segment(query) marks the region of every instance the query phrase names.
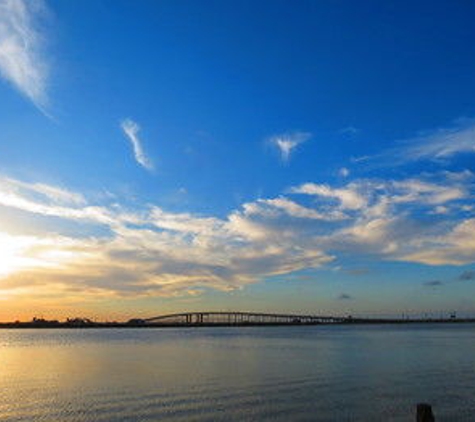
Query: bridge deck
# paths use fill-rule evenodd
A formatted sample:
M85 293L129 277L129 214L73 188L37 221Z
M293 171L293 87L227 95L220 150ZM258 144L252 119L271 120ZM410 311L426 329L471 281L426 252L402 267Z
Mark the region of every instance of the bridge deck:
M177 325L232 325L251 324L255 325L282 324L308 324L331 323L339 323L344 321L345 317L310 315L288 314L258 313L246 312L205 311L207 312L190 312L161 315L141 320L130 320L135 322L140 321L145 324L164 325L170 324Z

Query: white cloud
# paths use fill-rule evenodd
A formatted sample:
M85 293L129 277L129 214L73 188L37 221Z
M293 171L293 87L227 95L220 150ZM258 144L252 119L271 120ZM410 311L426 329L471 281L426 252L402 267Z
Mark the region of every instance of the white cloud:
M278 217L281 212L291 217L318 220L337 220L345 217L339 212L325 210L322 212L315 209L306 207L282 196L274 199L259 199L255 202L243 204L244 212L245 216L258 215L269 217Z
M135 159L141 166L150 171L154 168L152 161L147 157L144 151L140 140L138 136L138 132L140 131L140 127L137 123L130 119L126 119L121 122L121 127L127 137L131 143L133 150Z
M10 207L24 212L73 223L76 231L71 231L71 224L55 224L57 233L25 233L21 225L11 225L11 233L0 229L0 255L9 257L7 266L0 265L1 289L20 292L34 288L79 297L128 296L169 296L193 294L203 287L227 291L276 275L324 265L345 254L375 256L379 259L415 262L431 265L450 264L456 265L475 262L475 223L470 206L474 191L471 178L452 173L439 173L431 176L399 180L356 180L338 187L308 183L289 189L292 196L282 195L246 203L223 218L185 213L173 213L154 205L141 206L129 211L116 203L121 201L116 197L113 205L98 204L81 195L63 188L0 177L0 211Z
M394 181L391 185L398 193L394 200L396 202L415 202L431 204L441 204L466 197L467 193L466 188L458 184L452 184L448 186L438 184L431 182L414 179L408 179L401 181Z
M212 235L213 232L222 228L222 223L218 220L214 218L200 218L187 213L169 213L164 211L158 207L152 207L150 214L150 218L155 226L164 229L180 232L199 234L208 235Z
M366 199L359 190L361 185L351 184L344 188L332 188L325 184L306 183L292 189L291 188L291 193L304 194L330 198L338 200L343 209L362 209L366 204Z
M304 142L309 140L312 135L306 132L293 132L291 133L286 133L274 136L269 139L270 144L278 148L282 161L287 162L290 158L292 151L299 145Z
M418 247L408 251L399 258L402 260L423 263L429 265L463 265L475 262L475 219L471 218L460 222L443 233L425 237L420 240L417 245Z
M42 37L34 26L46 8L41 0L2 0L0 4L0 71L3 77L34 103L43 112L47 102L48 63L42 50Z
M10 178L0 176L0 187L1 191L21 191L23 195L33 195L42 196L51 200L55 203L71 203L79 205L83 205L86 201L83 195L51 185L40 183L29 183Z

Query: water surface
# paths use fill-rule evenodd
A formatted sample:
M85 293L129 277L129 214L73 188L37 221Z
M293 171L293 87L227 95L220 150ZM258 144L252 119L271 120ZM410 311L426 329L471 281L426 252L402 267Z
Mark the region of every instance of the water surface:
M432 404L438 421L473 421L475 413L475 324L422 324L418 325L317 326L222 328L0 330L0 420L5 421L346 421L414 421L414 405L422 400Z

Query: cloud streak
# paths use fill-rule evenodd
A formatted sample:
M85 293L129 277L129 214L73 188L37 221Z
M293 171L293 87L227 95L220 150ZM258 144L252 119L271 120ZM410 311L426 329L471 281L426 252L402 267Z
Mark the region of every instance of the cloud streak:
M30 100L43 112L48 103L47 87L49 68L46 58L43 52L42 38L35 26L45 10L43 2L39 0L3 0L0 4L0 73L4 78Z
M121 127L124 133L129 140L132 146L135 159L137 163L150 172L154 169L154 165L150 159L145 153L142 146L142 143L138 135L140 127L137 123L130 119L126 119L121 122Z
M397 147L388 149L379 154L374 155L357 157L351 160L355 163L364 163L370 166L388 166L401 165L421 161L445 162L454 157L461 154L471 154L475 153L475 119L462 119L451 127L439 129L421 134L412 138L399 141Z
M449 128L444 128L428 134L423 135L413 139L403 142L407 145L402 149L399 154L402 160L413 161L428 159L429 160L440 160L449 158L457 154L466 153L475 153L475 124L472 120L464 124Z

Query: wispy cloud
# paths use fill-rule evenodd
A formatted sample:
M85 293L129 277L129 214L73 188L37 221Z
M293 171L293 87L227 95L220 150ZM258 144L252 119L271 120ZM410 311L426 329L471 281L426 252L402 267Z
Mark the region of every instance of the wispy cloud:
M402 160L413 161L426 159L435 160L446 159L460 153L475 153L475 124L472 120L451 128L443 128L433 132L405 141L399 153Z
M144 151L142 145L141 141L138 136L139 130L140 132L140 127L137 123L130 119L126 119L121 122L121 127L127 137L131 143L133 149L135 160L144 168L150 171L154 168L152 161L147 156Z
M1 0L0 5L0 72L3 77L36 105L44 113L48 100L47 94L48 68L47 60L43 52L42 37L36 28L37 22L45 11L45 4L40 0Z
M375 155L368 155L352 158L352 162L357 163L364 163L370 166L388 166L401 165L424 160L438 162L444 162L460 154L475 153L475 119L462 119L451 127L438 129L421 134L412 138L399 141L397 146L384 151Z
M312 136L309 132L292 132L273 136L268 140L270 144L277 148L280 154L281 158L283 162L288 162L291 156L292 152L296 147L304 142L308 141Z

